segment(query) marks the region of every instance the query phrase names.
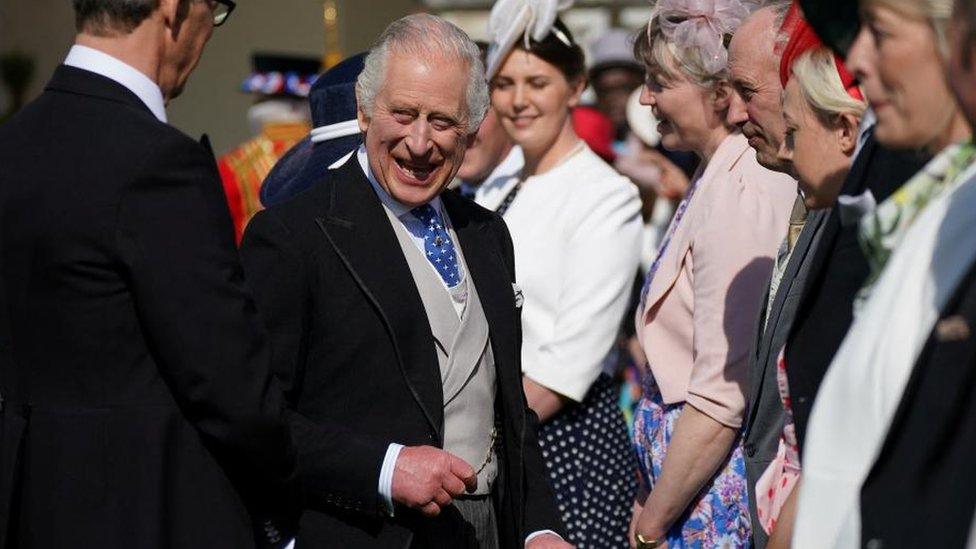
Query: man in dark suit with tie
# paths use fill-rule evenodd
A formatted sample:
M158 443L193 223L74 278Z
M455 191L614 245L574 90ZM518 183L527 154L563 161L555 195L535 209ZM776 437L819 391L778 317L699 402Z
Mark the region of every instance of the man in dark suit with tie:
M64 64L57 69L42 95L0 129L0 297L0 391L3 397L0 448L0 546L43 548L238 548L284 545L288 540L289 488L295 464L281 392L271 375L268 340L243 281L214 159L208 148L166 124L165 103L178 96L212 32L234 5L227 0L74 0L79 35Z
M349 160L301 195L256 215L244 235L242 252L246 273L273 338L277 373L286 382L299 457L299 476L306 508L300 523L298 547L338 547L563 548L560 519L546 477L536 433L537 419L527 406L521 387L519 302L511 241L502 219L453 193L441 193L456 173L489 102L478 49L458 27L431 15L412 15L390 24L371 52L357 81L358 118L365 142Z

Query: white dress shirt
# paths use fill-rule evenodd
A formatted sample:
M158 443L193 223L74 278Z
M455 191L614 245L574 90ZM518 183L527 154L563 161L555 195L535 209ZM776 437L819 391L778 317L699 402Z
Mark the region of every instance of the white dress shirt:
M70 50L63 64L95 73L110 79L125 87L140 99L158 120L167 124L164 99L159 85L146 75L133 67L110 55L96 49L76 44Z
M628 304L634 279L638 272L643 235L641 204L636 187L585 146L551 170L526 179L504 217L513 238L518 283L524 293L522 365L524 375L540 385L578 402L583 400L590 387L602 371L604 359L612 349ZM517 176L494 183L483 190L479 189L478 203L487 208L496 208L517 182Z

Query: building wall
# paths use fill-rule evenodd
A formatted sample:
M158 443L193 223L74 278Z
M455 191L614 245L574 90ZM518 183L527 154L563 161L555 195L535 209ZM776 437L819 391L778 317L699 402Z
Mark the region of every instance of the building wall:
M216 29L199 66L191 78L183 96L173 101L167 110L171 123L191 135L209 134L217 152L222 154L249 137L245 114L252 99L237 89L248 72L252 50L322 56L325 43L322 0L237 0L237 8L226 25ZM74 23L70 0L0 0L0 52L19 49L35 57L37 68L30 96L38 94L54 69L63 59L74 38ZM339 12L340 44L345 54L364 50L390 21L417 10L419 5L415 0L338 0Z

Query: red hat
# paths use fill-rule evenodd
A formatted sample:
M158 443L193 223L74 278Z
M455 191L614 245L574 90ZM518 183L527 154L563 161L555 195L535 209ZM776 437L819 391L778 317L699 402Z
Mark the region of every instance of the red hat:
M825 47L813 28L804 18L798 3L795 0L789 9L779 32L789 34L789 39L782 52L780 67L780 77L782 85L785 88L790 78L793 64L802 54L820 47ZM855 99L863 102L864 98L859 88L855 77L846 67L842 59L838 55L833 54L837 71L843 85L848 94Z
M613 149L614 131L613 124L609 118L595 108L586 106L581 106L573 109L571 114L573 127L578 136L599 156L609 163L613 163L616 155Z

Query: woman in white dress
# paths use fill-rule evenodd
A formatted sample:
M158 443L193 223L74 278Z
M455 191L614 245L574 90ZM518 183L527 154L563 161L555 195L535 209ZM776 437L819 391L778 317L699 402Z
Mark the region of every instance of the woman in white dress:
M489 59L493 107L506 131L524 153L525 165L519 176L478 192L481 204L502 212L513 237L518 282L524 294L522 363L527 401L541 420L540 439L555 493L572 542L579 548L627 547L629 507L635 492L634 461L623 416L616 404L617 394L610 378L601 372L604 361L613 347L627 304L639 260L642 231L638 190L590 150L573 131L570 114L586 84L584 54L553 10L550 20L537 13L533 29L518 28L494 12L494 41Z

